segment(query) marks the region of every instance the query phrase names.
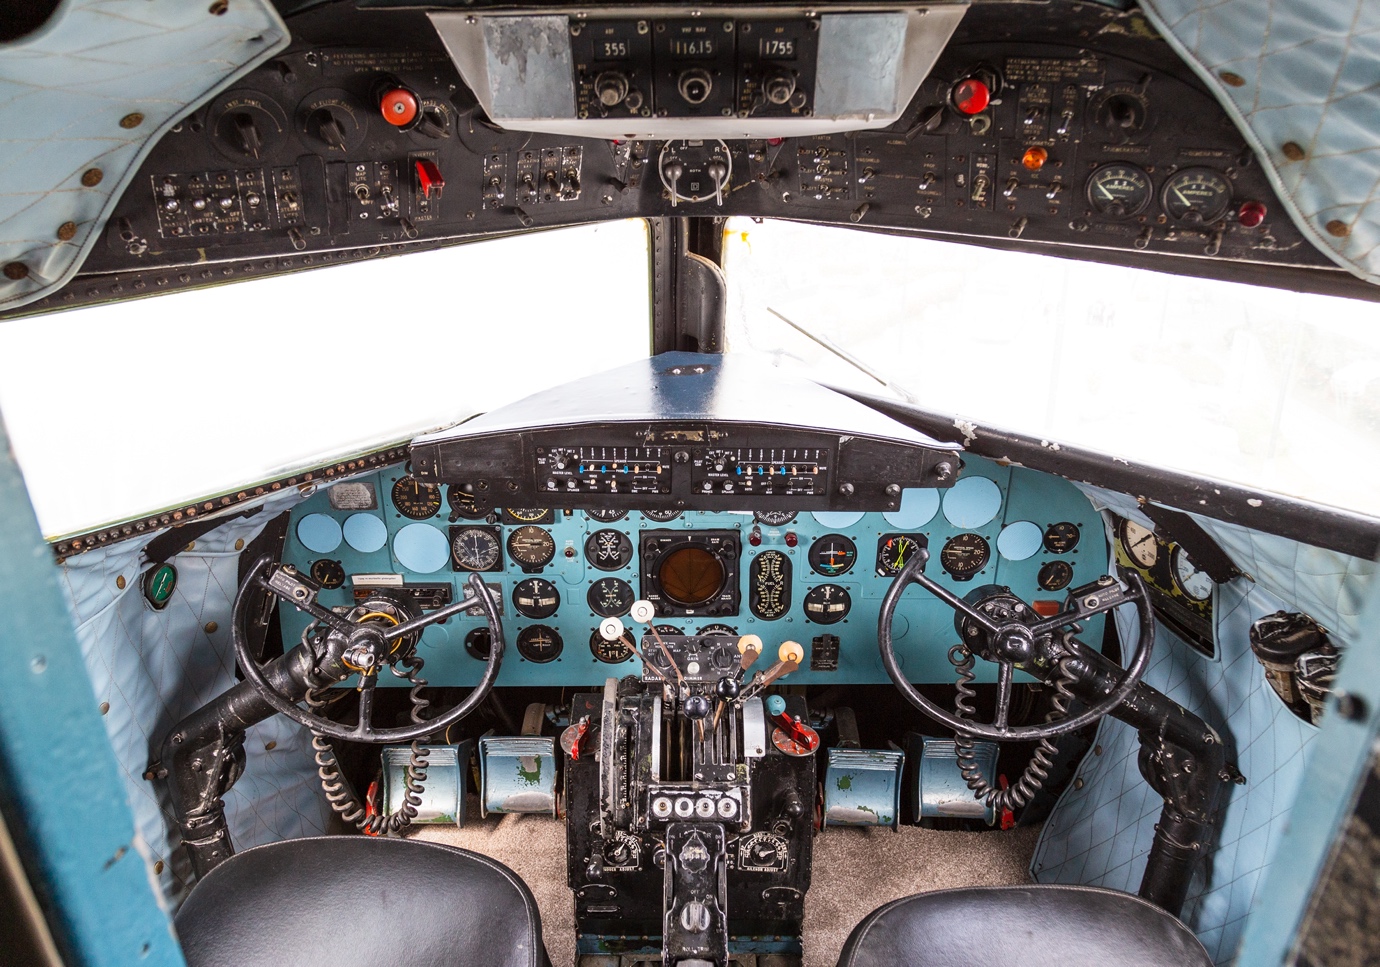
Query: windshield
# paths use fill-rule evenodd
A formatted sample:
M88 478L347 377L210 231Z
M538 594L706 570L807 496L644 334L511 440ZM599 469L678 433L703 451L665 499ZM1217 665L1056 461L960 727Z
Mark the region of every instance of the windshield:
M0 409L45 534L59 536L195 499L452 423L557 384L647 356L651 342L647 223L633 220L526 235L152 298L0 323Z
M1380 492L1373 479L1380 460L1380 307L1372 303L926 240L788 222L733 219L727 225L725 263L730 295L727 341L731 351L760 353L826 383L911 400L921 408L1154 464L1380 516Z

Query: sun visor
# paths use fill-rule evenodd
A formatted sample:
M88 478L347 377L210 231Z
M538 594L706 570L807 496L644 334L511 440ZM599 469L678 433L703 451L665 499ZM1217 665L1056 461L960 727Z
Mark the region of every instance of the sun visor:
M1371 283L1380 283L1380 83L1380 3L1363 0L1142 0L1142 7L1154 25L1203 78L1242 129L1299 229L1337 263Z
M0 48L0 127L5 177L0 196L0 311L41 299L72 279L99 238L110 213L147 154L165 133L194 108L289 44L289 32L269 0L141 0L137 3L108 0L69 0L37 31ZM123 242L137 246L140 240L133 236Z

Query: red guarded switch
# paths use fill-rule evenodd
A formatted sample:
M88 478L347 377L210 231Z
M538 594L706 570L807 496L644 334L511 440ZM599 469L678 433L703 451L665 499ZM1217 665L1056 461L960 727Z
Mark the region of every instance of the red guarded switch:
M433 190L438 194L445 184L444 179L437 165L429 159L423 158L415 160L415 170L418 184L425 198L431 199Z

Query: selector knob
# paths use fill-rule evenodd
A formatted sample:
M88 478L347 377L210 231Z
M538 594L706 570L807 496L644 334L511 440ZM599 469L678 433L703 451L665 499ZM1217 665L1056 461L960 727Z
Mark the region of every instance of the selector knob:
M682 70L677 83L677 89L681 96L687 103L697 106L704 103L709 97L713 88L713 79L707 70L697 67Z
M628 96L630 87L627 76L620 71L603 71L595 79L595 91L601 104L607 107L613 107L623 102Z
M327 108L321 108L312 113L310 120L310 125L321 140L331 147L343 150L347 144L347 134L344 126L334 113Z
M684 701L684 712L687 718L694 720L701 720L707 717L711 710L711 704L706 697L699 695L691 695Z
M232 118L232 129L239 149L254 159L258 159L262 145L262 137L252 116L246 113L236 113Z
M794 75L785 71L777 71L768 75L763 84L763 91L767 100L772 104L780 106L788 103L795 91L796 81Z

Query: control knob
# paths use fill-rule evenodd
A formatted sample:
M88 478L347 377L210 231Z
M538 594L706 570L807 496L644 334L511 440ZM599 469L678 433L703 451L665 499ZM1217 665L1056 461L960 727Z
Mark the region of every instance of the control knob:
M774 71L767 76L763 84L763 91L768 102L778 106L787 104L795 92L796 80L792 73L785 71Z
M607 107L613 107L623 102L627 98L630 88L627 76L622 71L603 71L596 77L594 87L600 103Z
M322 107L311 113L309 120L309 127L316 135L321 140L331 147L344 150L347 145L347 135L345 127L335 113L328 108Z
M695 106L703 104L709 97L713 88L713 79L707 70L697 67L693 67L682 71L677 82L677 89L683 99L688 103Z

